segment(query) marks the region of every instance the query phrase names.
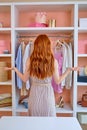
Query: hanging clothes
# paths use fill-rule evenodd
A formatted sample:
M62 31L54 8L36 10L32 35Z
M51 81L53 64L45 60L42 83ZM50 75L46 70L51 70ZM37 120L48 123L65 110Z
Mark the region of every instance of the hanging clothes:
M67 57L68 57L67 53L67 49L65 45L63 47L63 59L62 70L62 74L65 72L68 65L67 66L68 61ZM63 81L61 83L62 88L66 87L65 86L65 79L63 79Z
M54 56L58 62L59 67L58 65L59 76L60 75L62 74L62 68L63 60L63 56L62 47L58 49L56 48L55 47ZM56 84L53 78L52 79L52 85L55 92L62 93L62 91L61 82L60 84Z
M67 47L67 52L68 58L67 56L68 60L68 67L70 67L71 69L72 65L72 47L71 43L67 44L68 43L65 43ZM70 89L72 86L72 70L65 79L65 83L66 87L65 85L66 89Z
M32 49L31 42L27 43L24 41L22 41L17 48L16 52L17 52L16 56L16 60L15 63L18 70L22 73L26 72L25 71L26 63L27 59L30 55L32 52L31 47ZM25 83L19 78L17 74L16 75L16 84L18 85L15 85L19 88L17 89L20 89L20 96L24 96L28 94L28 91L30 87L30 79Z
M26 46L23 58L23 74L25 72L26 66L25 65L27 60L30 56L31 44L29 42ZM30 87L30 78L26 83L26 89L28 90Z
M15 62L17 68L22 74L23 72L23 68L22 55L22 45L20 44L18 48L17 54ZM22 81L16 73L16 84L19 89L23 88L22 87Z
M62 73L64 73L68 67L72 67L72 47L71 43L69 44L66 43L66 42L62 43L64 44L63 49L63 60ZM63 89L64 87L68 89L71 88L72 84L72 72L70 72L70 74L63 80L61 84L62 86Z
M20 92L20 96L23 96L27 94L25 86L25 84L26 83L22 82L22 87ZM26 46L25 42L23 42L25 41L21 42L22 50L22 64L23 62L23 58Z

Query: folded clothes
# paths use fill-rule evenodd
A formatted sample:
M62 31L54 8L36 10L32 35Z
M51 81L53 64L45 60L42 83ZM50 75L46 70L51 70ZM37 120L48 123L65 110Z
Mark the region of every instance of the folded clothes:
M87 76L79 76L78 74L77 81L80 82L87 82Z
M0 104L0 107L5 107L12 106L12 103L2 103L4 104Z
M0 100L0 104L8 103L12 103L12 99L13 98L10 97Z
M4 94L0 94L0 100L4 99L5 98L11 97L11 94L9 93L2 93Z

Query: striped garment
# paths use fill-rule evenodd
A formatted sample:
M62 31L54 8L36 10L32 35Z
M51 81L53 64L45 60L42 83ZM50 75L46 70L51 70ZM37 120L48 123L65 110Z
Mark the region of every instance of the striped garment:
M32 79L31 77L31 87L29 99L28 105L29 103L29 110L28 112L29 116L56 116L55 104L55 100L53 88L51 84L51 82L52 78L45 78L44 80L38 79L33 77Z

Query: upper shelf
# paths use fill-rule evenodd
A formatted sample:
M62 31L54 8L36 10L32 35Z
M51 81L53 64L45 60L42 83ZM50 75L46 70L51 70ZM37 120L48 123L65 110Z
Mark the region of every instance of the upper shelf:
M45 12L46 14L46 23L45 23L48 27L49 25L50 20L55 19L56 23L56 27L73 27L74 25L74 5L72 4L55 4L57 3L53 4L52 3L50 4L45 4L47 3L42 4L38 4L28 3L26 4L15 4L14 7L14 18L15 16L14 23L15 27L35 27L36 23L37 23L36 18L37 13L39 12L39 13L43 13ZM40 19L38 19L39 22L42 18L44 20L43 16L42 15L42 14L41 15Z
M30 34L35 33L36 34L41 33L45 33L52 34L50 33L54 34L61 33L67 34L71 34L74 30L74 28L72 27L62 27L58 28L60 27L53 27L55 28L50 27L52 28L48 27L43 28L39 27L35 27L37 28L29 27L31 28L15 28L15 32L16 31L21 34L25 34L23 33L28 34L29 33Z
M49 28L49 23L51 19L55 19L56 23L56 27L74 27L76 22L79 22L77 21L75 22L76 17L75 16L75 12L78 16L77 15L79 21L80 18L87 18L87 2L55 2L16 2L12 3L4 4L6 3L0 3L0 24L2 24L2 27L5 28L13 28L11 27L18 28L22 28L35 27L36 20L36 16L37 12L46 12L46 24ZM87 29L82 28L84 29L79 29L80 32L85 31L85 33ZM78 5L78 10L77 10L76 6L77 7ZM77 11L79 12L76 12Z

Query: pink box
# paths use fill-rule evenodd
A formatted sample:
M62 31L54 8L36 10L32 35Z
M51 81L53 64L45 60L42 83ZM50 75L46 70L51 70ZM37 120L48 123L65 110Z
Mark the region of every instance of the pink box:
M87 54L87 40L80 40L78 43L78 53L81 54Z
M47 24L41 23L32 23L34 24L30 24L29 27L47 27Z
M87 27L87 18L80 18L79 21L79 26L82 27Z

